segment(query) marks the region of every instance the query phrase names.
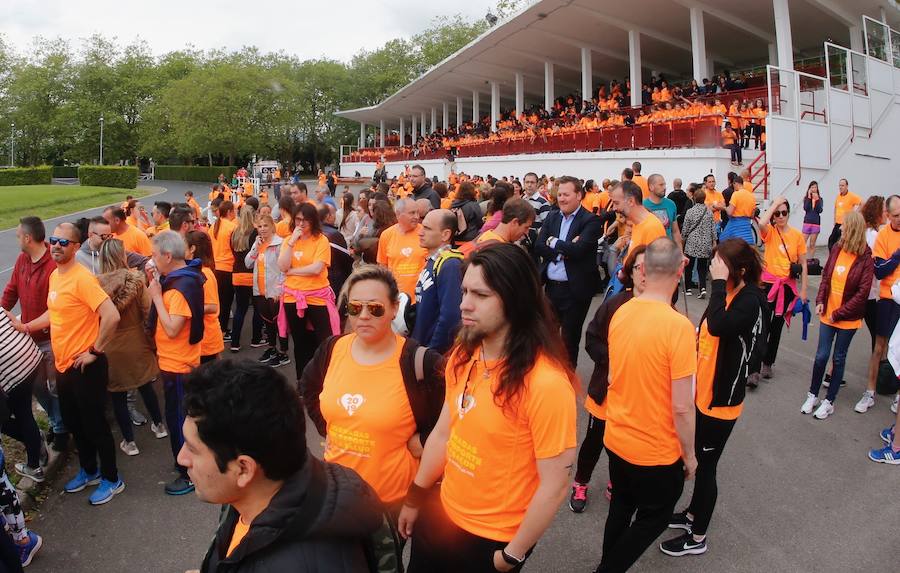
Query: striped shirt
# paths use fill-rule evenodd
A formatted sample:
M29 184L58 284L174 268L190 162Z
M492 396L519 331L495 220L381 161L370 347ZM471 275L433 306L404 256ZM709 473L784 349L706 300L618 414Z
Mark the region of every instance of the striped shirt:
M9 318L5 312L0 312L0 389L7 394L16 386L27 379L35 370L43 359L43 354L29 335L15 330Z

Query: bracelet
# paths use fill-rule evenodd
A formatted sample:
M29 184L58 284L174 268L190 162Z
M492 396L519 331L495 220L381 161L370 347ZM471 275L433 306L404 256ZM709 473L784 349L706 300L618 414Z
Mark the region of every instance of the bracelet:
M523 564L527 558L527 553L525 557L519 558L512 555L507 552L504 547L501 551L502 557L506 563L514 567Z
M404 505L413 509L418 508L426 501L429 489L418 486L414 481L409 487L404 501Z

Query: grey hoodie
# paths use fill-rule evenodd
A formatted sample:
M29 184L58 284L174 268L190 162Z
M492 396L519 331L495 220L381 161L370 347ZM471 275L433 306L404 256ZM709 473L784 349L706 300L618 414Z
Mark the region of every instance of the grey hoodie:
M281 296L283 283L285 278L284 274L280 270L277 263L283 240L281 237L276 234L272 238L263 256L265 257L265 280L266 292L260 294L258 284L258 268L256 265L256 261L259 255L258 251L259 241L254 243L245 258L245 266L253 271L253 296L264 296L271 299L276 299Z
M85 241L75 255L76 261L81 264L91 272L95 276L100 274L100 269L99 252L90 250L89 242ZM150 258L133 252L126 252L126 263L129 268L143 270L146 263Z

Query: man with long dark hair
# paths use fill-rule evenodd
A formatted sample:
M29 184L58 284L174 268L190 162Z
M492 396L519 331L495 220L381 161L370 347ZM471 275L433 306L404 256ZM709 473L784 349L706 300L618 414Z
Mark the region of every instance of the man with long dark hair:
M419 470L406 498L398 523L400 534L413 537L409 572L518 571L546 529L567 492L569 472L575 458L576 432L575 376L551 309L542 291L536 270L525 250L510 244L496 244L475 252L466 266L462 286L462 326L456 346L451 351L446 371L446 395L440 419L427 441ZM422 508L429 490L443 474L439 501Z

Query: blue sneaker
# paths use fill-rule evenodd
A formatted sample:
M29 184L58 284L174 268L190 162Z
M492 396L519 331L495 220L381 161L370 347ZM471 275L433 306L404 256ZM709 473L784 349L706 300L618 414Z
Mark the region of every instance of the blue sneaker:
M28 566L31 562L34 556L42 546L42 538L32 531L28 531L28 543L23 545L16 545L19 550L22 568Z
M888 445L892 444L894 437L894 425L891 426L881 431L880 435L882 440Z
M870 460L880 463L884 463L892 465L900 465L900 452L894 451L891 445L887 445L884 447L870 450L868 456Z
M125 488L124 482L120 479L116 482L111 482L102 478L99 486L97 488L89 497L89 501L91 505L100 505L108 502L117 494L122 492Z
M73 493L81 491L86 488L85 487L99 484L101 480L99 471L95 472L94 474L88 475L84 469L80 469L77 475L64 486L65 493Z

